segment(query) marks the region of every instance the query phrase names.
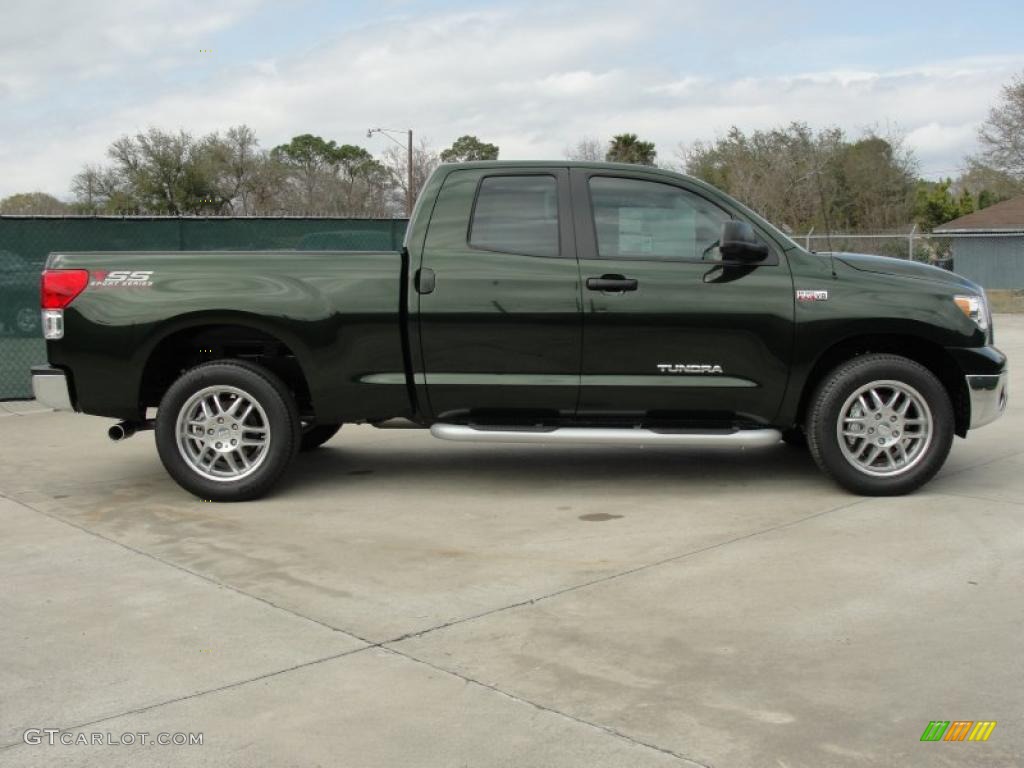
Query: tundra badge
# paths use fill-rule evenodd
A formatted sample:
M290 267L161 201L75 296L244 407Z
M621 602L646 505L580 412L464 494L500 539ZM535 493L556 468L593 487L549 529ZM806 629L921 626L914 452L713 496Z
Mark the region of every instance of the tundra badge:
M661 373L672 374L722 374L723 370L721 366L717 364L701 364L664 363L656 365Z

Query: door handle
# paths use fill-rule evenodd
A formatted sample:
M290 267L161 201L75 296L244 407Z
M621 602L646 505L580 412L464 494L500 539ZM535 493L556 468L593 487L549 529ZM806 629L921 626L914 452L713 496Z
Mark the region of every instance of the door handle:
M615 292L635 291L638 287L638 280L630 278L617 274L608 274L598 277L592 277L586 279L586 288L594 291Z
M428 294L434 291L436 283L436 277L434 271L428 268L421 268L416 271L414 280L416 289L419 294Z

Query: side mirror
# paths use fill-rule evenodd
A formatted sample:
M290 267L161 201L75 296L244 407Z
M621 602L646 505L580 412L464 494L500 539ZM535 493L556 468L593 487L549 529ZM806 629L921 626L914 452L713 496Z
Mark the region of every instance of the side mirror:
M742 221L731 220L723 223L719 243L719 248L723 261L729 261L749 264L764 260L769 254L768 246L758 241L751 225Z

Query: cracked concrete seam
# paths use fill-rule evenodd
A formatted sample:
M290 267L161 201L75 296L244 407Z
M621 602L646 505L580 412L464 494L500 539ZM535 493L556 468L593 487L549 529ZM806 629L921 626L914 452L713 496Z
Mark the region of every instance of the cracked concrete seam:
M176 703L193 699L268 679L294 671L359 653L368 650L371 646L366 646L345 651L293 665L289 667L271 671L257 676L224 684L213 688L197 691L177 697L129 709L121 712L74 725L60 728L61 731L68 732L77 730L129 716L146 712ZM0 744L0 751L20 746L26 746L24 742L19 741L6 744Z
M664 747L638 739L609 726L587 720L525 698L492 684L487 683L415 656L407 652L381 646L382 651L394 654L442 673L456 677L467 683L481 687L517 702L527 705L541 711L557 715L579 724L592 728L635 745L656 751L687 763L698 768L714 768L710 764L701 762Z
M84 533L200 579L208 583L262 603L268 606L360 641L364 646L213 688L162 701L63 729L74 730L249 684L308 667L376 649L408 659L537 709L560 716L575 723L590 727L635 745L656 751L700 768L713 767L663 747L642 741L608 726L592 722L519 696L496 686L474 679L456 671L442 667L390 646L411 638L419 637L453 626L550 599L692 557L742 541L795 526L807 521L864 503L868 499L859 499L810 514L798 519L755 531L720 542L561 589L474 615L442 623L429 628L390 639L373 642L354 633L300 613L243 590L121 542L67 519L35 507L0 490L0 496L24 508L74 528ZM0 752L19 746L20 741L0 746Z
M277 604L269 600L170 561L107 536L75 522L36 507L31 503L14 497L5 490L0 490L0 496L18 505L56 521L67 525L93 537L192 576L219 587L260 602L270 607L336 632L344 634L371 647L379 644L343 629ZM59 504L58 499L53 501Z
M407 633L391 640L382 641L381 645L389 645L435 632L446 628L489 616L508 610L531 605L575 591L598 585L686 559L736 543L797 525L831 513L840 511L867 502L868 498L863 498L816 512L792 521L782 523L719 542L601 577L566 587L538 596L469 616L456 619L419 631Z

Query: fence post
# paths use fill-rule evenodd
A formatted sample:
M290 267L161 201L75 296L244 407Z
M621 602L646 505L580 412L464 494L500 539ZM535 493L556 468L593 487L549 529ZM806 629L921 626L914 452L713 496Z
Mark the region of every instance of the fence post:
M913 261L914 259L914 236L918 225L914 223L910 231L908 238L908 260Z
M815 227L813 225L808 232L805 237L805 249L810 251L810 242L811 236L814 231Z

